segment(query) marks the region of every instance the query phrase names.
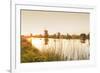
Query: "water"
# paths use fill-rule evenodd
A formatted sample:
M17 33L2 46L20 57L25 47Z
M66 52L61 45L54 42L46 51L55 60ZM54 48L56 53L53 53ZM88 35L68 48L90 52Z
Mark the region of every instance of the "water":
M79 60L83 59L81 60L85 59L89 59L90 54L89 47L89 43L87 39L85 43L81 43L80 40L76 39L66 40L68 39L55 39L49 38L47 42L44 38L32 38L32 44L41 51L47 51L45 50L54 51L56 53L60 54L61 58L63 58L65 61L67 57L67 60ZM46 41L47 44L45 44Z

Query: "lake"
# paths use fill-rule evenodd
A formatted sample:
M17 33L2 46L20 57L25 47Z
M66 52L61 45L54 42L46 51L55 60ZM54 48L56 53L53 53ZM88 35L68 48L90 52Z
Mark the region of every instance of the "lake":
M32 45L33 45L37 48L42 52L43 51L52 51L56 53L60 54L61 57L66 60L67 57L67 60L81 60L85 59L83 60L89 59L90 55L90 51L89 47L90 47L88 39L87 41L86 39L85 43L81 43L79 39L69 39L71 40L65 39L55 39L51 38L47 39L43 38L32 38Z

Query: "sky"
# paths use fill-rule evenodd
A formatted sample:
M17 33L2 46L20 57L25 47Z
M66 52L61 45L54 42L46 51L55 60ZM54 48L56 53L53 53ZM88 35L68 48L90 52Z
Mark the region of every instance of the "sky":
M21 35L29 35L31 32L34 36L34 34L43 34L44 32L44 30L48 30L49 34L54 34L58 32L60 32L62 34L68 34L66 33L73 34L79 34L84 33L88 34L89 32L89 24L90 26L89 21L89 13L82 13L66 12L57 12L43 11L39 11L25 10L21 10Z

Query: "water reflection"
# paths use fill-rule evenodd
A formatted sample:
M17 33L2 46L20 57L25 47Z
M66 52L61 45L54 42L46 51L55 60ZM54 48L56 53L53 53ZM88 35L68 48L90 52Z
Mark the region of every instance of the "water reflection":
M48 43L49 39L48 38L44 38L44 45L48 45Z
M44 30L44 41L45 43L43 44L48 45L48 40L49 42L48 38L48 34L49 36L48 31L49 30Z
M55 52L55 53L59 54L60 57L65 60L67 59L68 60L72 60L75 59L73 60L81 59L79 60L84 59L89 59L90 54L89 49L89 44L88 40L85 40L85 43L81 43L80 40L76 39L69 39L71 40L63 39L59 39L45 38L33 38L32 40L32 44L41 51L43 50L47 50Z

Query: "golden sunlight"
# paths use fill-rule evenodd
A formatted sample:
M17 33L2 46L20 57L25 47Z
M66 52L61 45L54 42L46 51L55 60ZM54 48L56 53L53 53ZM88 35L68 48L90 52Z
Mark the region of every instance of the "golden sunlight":
M38 39L32 38L32 46L33 44L36 48L41 49L42 47L42 43L44 43L40 40L42 39Z

